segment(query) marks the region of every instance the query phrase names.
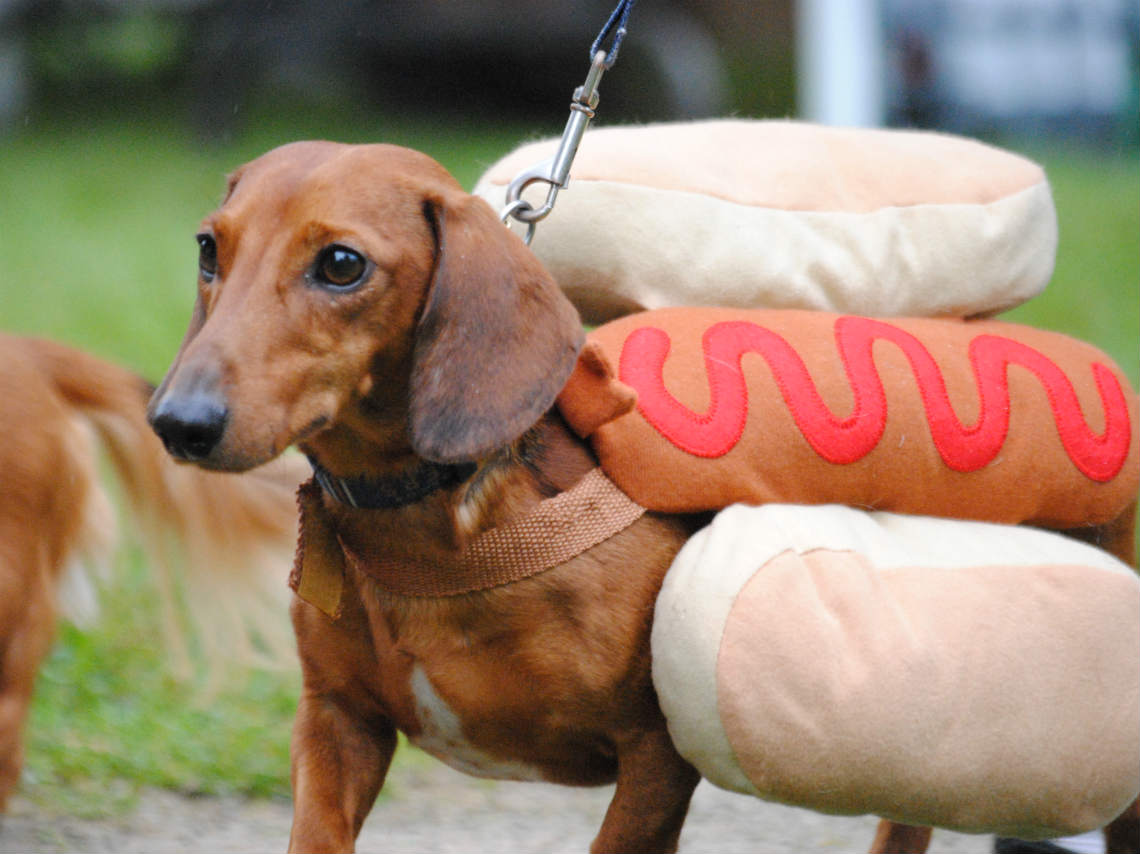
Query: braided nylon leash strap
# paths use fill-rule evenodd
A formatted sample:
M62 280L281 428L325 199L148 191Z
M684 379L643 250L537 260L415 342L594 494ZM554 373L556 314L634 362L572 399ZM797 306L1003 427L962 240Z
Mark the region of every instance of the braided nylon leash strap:
M607 38L612 37L608 51L605 58L604 67L608 69L615 63L621 43L627 33L627 23L634 4L635 0L622 0L617 5L590 48L591 59L598 51L603 49L603 45Z

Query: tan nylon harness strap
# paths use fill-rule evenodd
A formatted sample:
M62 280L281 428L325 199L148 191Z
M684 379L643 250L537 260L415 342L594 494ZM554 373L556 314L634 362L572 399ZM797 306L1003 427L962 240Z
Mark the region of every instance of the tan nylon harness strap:
M317 584L317 579L305 579L303 569L322 567L320 574L338 573L342 559L392 594L416 597L444 597L492 588L530 577L566 562L625 529L644 514L645 509L631 500L605 476L599 467L586 474L574 487L540 503L535 510L515 523L486 531L453 559L441 563L382 554L360 554L336 538L333 548L337 553L318 561L301 552L317 536L303 536L291 585L304 598L305 588L338 587L323 598L336 599L340 585ZM302 502L302 530L317 524L317 509L312 501ZM333 617L336 606L314 602Z
M490 530L479 536L455 559L442 564L390 558L386 555L358 555L345 545L344 553L348 563L374 579L387 591L401 595L420 597L451 596L504 585L539 573L563 563L628 527L645 512L610 481L599 468L595 468L570 489L540 503L534 511L515 523Z

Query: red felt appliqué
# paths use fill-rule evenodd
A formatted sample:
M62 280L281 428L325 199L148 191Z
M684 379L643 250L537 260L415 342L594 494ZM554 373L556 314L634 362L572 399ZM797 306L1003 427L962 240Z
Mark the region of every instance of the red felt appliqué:
M838 419L823 401L801 357L782 336L748 321L726 321L709 326L703 338L705 368L710 388L710 404L706 412L698 414L676 400L664 386L663 370L671 345L668 333L655 327L638 327L625 340L619 363L620 379L638 391L638 409L646 420L677 448L694 455L713 458L726 454L738 443L747 422L749 401L740 359L747 353L758 353L765 359L798 427L815 452L832 464L847 464L861 459L877 445L886 427L887 396L871 355L875 340L890 341L906 355L919 387L933 441L947 467L962 472L976 471L995 459L1009 432L1011 406L1007 370L1012 363L1030 370L1045 387L1062 446L1079 471L1095 481L1106 482L1117 476L1129 452L1130 420L1122 387L1107 365L1092 363L1091 368L1105 412L1105 430L1098 436L1087 426L1071 381L1056 364L1036 350L1013 339L985 334L974 337L967 349L982 403L974 425L964 426L953 410L942 374L926 347L915 336L885 322L849 316L836 319L835 338L855 398L850 416Z

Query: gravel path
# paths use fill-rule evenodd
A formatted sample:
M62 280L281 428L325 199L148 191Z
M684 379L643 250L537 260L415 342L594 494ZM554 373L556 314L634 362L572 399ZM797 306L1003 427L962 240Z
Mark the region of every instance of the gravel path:
M373 810L358 841L358 851L398 854L504 854L585 852L601 821L612 789L574 789L540 784L481 781L462 775L441 764L414 756L394 765L383 797ZM95 821L47 816L17 796L0 830L0 854L39 852L116 852L281 852L286 848L291 814L289 803L206 797L188 797L157 790L145 792L136 811L115 820ZM850 854L867 851L877 823L873 818L836 818L769 804L723 791L703 782L697 790L680 842L683 854L790 854L794 852L832 852ZM990 854L990 838L935 831L930 854Z

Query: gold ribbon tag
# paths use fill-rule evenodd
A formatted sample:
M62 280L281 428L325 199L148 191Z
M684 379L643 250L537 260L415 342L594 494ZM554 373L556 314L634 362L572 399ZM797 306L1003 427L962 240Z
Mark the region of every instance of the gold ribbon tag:
M310 479L298 489L297 499L300 516L300 529L294 565L288 584L301 599L319 609L333 620L338 619L341 613L341 599L344 583L344 555L338 538L321 503L321 487Z

